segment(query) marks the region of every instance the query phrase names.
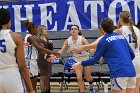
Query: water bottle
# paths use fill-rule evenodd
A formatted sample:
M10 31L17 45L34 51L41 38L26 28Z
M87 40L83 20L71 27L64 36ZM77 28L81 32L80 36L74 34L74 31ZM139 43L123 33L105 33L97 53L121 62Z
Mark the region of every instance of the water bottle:
M108 83L104 83L104 92L107 93L108 93Z

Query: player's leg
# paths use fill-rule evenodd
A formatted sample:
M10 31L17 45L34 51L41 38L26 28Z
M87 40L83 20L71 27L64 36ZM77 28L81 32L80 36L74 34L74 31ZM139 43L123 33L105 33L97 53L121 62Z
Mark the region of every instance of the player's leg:
M84 67L84 74L86 79L89 83L89 89L92 93L93 89L93 80L91 74L91 66L86 66L88 67Z
M133 61L134 66L136 71L136 84L135 93L140 93L140 64L139 59L140 61L140 56L136 56L134 60Z
M47 63L47 67L46 70L47 68L46 73L46 93L50 93L51 88L50 85L50 80L52 69L52 64L49 62L45 62Z
M126 81L128 82L127 86L126 93L135 93L136 83L136 77L131 77Z
M36 88L37 83L38 71L38 67L36 59L32 59L34 60L30 60L30 74L32 75L30 75L33 87L34 90L37 91Z
M40 88L42 93L44 92L45 93L46 89L46 85L45 80L46 82L46 76L40 76Z
M82 73L83 67L81 66L76 69L75 70L76 75L77 79L78 85L79 88L81 93L85 93L85 89L83 80Z

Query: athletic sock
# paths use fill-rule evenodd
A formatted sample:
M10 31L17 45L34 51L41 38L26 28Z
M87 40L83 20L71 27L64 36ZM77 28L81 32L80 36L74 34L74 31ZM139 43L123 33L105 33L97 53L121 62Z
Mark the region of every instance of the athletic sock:
M92 91L94 91L93 88L93 82L89 82L89 89L90 93Z

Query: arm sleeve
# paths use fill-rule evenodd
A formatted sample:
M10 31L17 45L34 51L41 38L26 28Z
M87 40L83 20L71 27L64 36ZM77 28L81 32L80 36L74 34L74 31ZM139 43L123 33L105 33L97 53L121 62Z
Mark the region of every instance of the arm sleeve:
M107 46L107 41L105 40L100 40L97 46L97 49L94 54L92 58L88 59L89 60L82 61L81 65L84 66L89 66L95 64L104 53L105 50Z

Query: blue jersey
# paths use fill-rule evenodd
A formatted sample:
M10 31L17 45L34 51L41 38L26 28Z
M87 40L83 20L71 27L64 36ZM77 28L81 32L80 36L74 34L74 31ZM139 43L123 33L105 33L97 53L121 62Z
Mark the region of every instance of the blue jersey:
M136 76L136 75L133 63L132 62L132 58L133 60L135 56L133 51L128 44L126 39L123 36L116 33L108 33L110 34L106 34L99 42L97 46L97 49L92 58L88 60L82 61L81 65L83 66L87 66L95 64L99 59L102 55L103 56L108 65L110 70L110 74L111 78L124 77L131 77Z

